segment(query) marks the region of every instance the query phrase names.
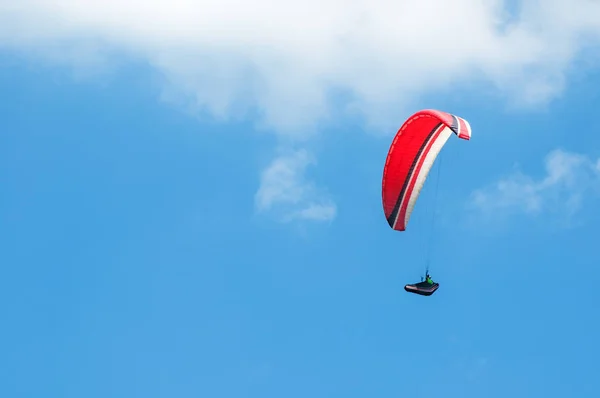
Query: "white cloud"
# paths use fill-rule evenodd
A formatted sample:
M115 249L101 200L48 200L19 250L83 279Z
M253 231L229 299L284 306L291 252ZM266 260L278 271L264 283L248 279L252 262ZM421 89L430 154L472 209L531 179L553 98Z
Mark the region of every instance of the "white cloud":
M363 114L371 125L398 127L398 109L424 94L472 79L486 79L521 102L538 103L552 98L563 89L565 72L580 49L598 42L600 35L600 2L592 0L527 0L509 14L502 0L407 0L392 2L385 0L316 0L294 1L255 0L0 0L0 45L87 67L116 51L144 59L164 74L173 89L200 108L222 118L248 110L257 111L263 116L262 124L281 133L302 135L333 115L332 91L349 93L351 101L345 109Z
M586 195L600 195L600 159L593 160L582 154L567 152L560 150L555 150L548 154L545 160L545 176L539 179L517 172L486 188L475 191L472 196L472 204L487 215L504 215L508 213L532 215L553 212L569 217L580 210Z
M305 175L306 169L309 165L314 164L314 159L304 149L280 155L262 172L260 186L255 198L256 207L259 212L269 211L273 212L283 221L288 221L300 219L315 221L330 221L336 216L336 207L332 200L322 191L306 180Z

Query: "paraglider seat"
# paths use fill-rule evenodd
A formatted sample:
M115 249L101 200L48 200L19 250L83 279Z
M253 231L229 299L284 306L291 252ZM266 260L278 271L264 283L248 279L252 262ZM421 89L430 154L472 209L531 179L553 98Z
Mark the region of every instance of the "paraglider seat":
M433 294L438 288L439 284L435 282L431 284L425 281L419 283L413 284L409 284L405 285L405 290L408 292L417 294L425 296L429 296Z

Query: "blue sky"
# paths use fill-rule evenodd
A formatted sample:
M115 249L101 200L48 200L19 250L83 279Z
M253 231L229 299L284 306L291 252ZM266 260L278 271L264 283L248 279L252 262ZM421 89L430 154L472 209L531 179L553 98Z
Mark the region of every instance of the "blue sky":
M0 265L0 308L3 315L0 395L8 397L329 397L428 396L431 392L446 397L533 397L594 396L596 390L600 297L592 282L600 277L596 264L600 166L600 139L593 121L599 99L600 72L578 57L559 75L565 78L541 105L515 102L513 88L503 92L493 86L505 78L473 79L469 84L424 91L413 101L401 100L391 120L386 106L365 94L366 117L342 113L343 98L331 99L335 123L311 120L308 138L284 122L286 114L263 97L255 98L265 117L224 118L219 115L219 99L192 85L198 101L206 94L208 114L180 102L186 74L166 78L172 71L128 56L101 68L54 57L23 55L20 43L7 45L0 56ZM451 140L442 153L435 229L429 230L435 185L427 183L405 234L390 230L381 209L381 172L393 131L376 129L390 122L398 127L409 113L422 108L437 108L460 115L472 123L473 141ZM432 274L442 287L428 298L406 294L402 285L420 280L429 253ZM294 192L299 203L290 202L285 193ZM430 236L434 242L430 252L425 252Z

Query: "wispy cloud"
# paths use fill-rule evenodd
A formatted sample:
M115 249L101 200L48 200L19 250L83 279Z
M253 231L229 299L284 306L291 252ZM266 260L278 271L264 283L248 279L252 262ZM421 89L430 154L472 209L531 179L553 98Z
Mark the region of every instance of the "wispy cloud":
M545 175L537 179L519 171L512 174L485 188L475 191L472 195L472 205L488 216L504 216L508 214L518 214L534 216L540 214L555 213L569 217L576 213L581 207L586 196L600 194L600 159L595 160L583 154L568 152L561 150L554 150L548 154L545 160Z
M304 150L299 150L286 153L276 158L262 173L260 187L255 197L256 208L260 212L270 211L281 221L303 220L318 221L331 221L336 215L336 207L334 202L321 190L307 180L305 174L307 167L315 163L315 159Z

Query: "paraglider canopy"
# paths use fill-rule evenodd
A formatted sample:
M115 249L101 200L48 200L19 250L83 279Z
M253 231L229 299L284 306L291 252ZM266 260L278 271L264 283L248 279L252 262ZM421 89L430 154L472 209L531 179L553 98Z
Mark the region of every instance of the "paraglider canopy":
M384 169L382 183L382 197L384 212L389 225L395 230L405 231L416 202L430 170L436 158L452 133L456 134L461 139L469 140L471 136L471 127L465 119L445 112L434 110L422 110L409 117L398 131L389 149Z

